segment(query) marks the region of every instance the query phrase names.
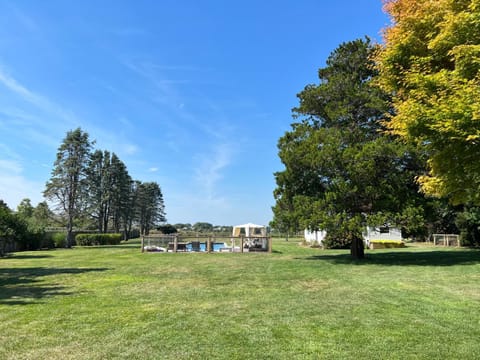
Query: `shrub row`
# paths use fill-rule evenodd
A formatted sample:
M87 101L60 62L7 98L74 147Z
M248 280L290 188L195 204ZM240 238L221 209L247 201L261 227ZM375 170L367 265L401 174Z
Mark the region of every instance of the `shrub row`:
M401 248L405 247L405 243L403 241L393 240L371 240L370 243L370 249L374 249L393 248Z
M77 245L82 246L108 245L119 245L122 239L122 234L117 233L99 234L92 234L82 233L76 235L75 240Z

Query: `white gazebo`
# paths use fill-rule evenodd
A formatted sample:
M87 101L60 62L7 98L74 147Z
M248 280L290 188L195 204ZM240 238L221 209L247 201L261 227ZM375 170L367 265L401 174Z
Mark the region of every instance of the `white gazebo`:
M265 237L266 235L266 227L262 225L258 225L251 223L246 223L248 224L238 225L233 227L232 237L233 236L237 237L243 235L247 237L258 236ZM243 233L242 229L244 229Z
M240 251L244 252L246 251L250 252L255 251L265 251L272 252L272 245L271 238L267 236L266 227L262 225L258 225L251 223L239 225L233 227L232 238L232 245L236 239L240 238L241 242ZM234 244L231 248L235 249Z

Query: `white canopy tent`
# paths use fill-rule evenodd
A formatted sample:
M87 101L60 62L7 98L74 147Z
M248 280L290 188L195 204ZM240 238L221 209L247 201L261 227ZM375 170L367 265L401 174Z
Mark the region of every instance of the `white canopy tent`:
M265 237L266 235L266 227L262 225L258 225L250 223L246 223L248 224L238 225L233 227L233 231L232 236L236 236L245 235L246 237L257 236ZM244 229L244 232L242 232L242 229Z

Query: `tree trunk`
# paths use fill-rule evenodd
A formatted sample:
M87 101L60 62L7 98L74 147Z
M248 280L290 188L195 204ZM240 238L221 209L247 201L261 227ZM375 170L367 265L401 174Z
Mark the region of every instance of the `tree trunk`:
M1 236L0 238L0 257L3 257L5 254L5 247L6 239L3 239Z
M351 245L351 254L352 258L357 259L363 259L364 257L364 246L363 239L358 237L359 236L353 236L353 237Z
M98 217L98 219L97 228L99 233L103 233L103 215L101 212Z
M73 244L74 237L73 230L73 220L72 216L69 216L68 218L67 229L67 233L65 245L66 248L71 248Z

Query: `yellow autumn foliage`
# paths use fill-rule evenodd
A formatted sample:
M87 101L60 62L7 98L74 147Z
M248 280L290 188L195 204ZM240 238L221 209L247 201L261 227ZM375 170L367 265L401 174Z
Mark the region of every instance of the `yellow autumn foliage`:
M394 95L395 114L386 120L387 127L394 133L399 135L408 141L416 143L426 151L429 157L429 173L418 177L423 190L430 195L449 197L454 203L480 202L480 117L480 0L389 0L384 2L384 9L391 16L392 24L384 32L384 47L378 52L377 61L380 74L379 84Z

